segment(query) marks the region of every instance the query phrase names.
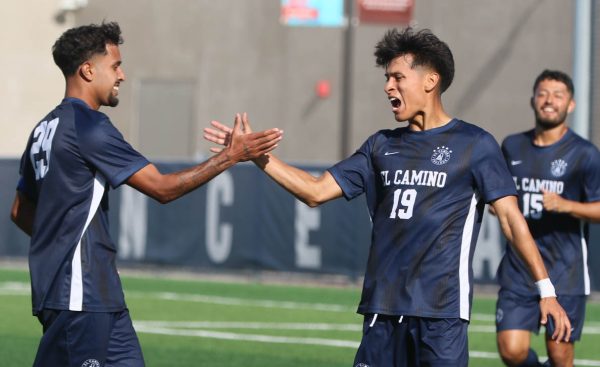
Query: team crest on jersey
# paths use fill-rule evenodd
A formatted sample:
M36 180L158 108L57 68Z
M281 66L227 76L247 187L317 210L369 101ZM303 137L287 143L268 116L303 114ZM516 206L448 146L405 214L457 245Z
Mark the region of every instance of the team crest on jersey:
M448 162L451 157L452 152L448 147L442 146L433 150L433 153L430 161L436 165L442 165Z
M558 160L554 160L551 164L551 174L555 177L560 177L564 175L568 164L562 159L556 159Z
M80 366L83 367L100 367L100 364L98 360L94 359L88 359Z
M371 367L367 364L363 363L359 363L354 367Z

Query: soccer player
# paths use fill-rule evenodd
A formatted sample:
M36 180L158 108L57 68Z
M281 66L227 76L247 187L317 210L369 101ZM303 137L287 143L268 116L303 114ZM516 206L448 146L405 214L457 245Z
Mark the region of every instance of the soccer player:
M600 222L600 155L596 147L570 130L566 123L567 116L575 107L573 82L568 75L559 71L544 70L535 80L531 105L535 115L535 128L506 138L502 145L502 150L518 191L520 207L556 288L559 302L568 314L573 330L569 342L558 344L552 341L547 327L547 352L552 366L572 366L574 358L574 342L580 339L585 315L585 302L590 290L587 259L588 221ZM498 269L498 280L501 286L497 306L497 337L499 352L504 362L510 366L539 366L538 357L530 347L531 332L538 332L540 315L537 305L538 299L524 263L509 246Z
M449 116L443 108L441 95L451 84L454 72L453 56L448 46L428 30L415 31L409 28L403 30L390 30L376 46L376 63L386 70L384 89L396 121L407 121L409 126L375 132L353 155L330 168L318 178L286 164L269 153L254 162L284 188L311 207L342 196L349 200L365 193L373 224L372 241L358 313L364 314L363 336L353 366L466 366L468 362L467 327L471 311L472 291L472 258L485 202L491 203L497 210L504 232L522 256L541 290L540 304L543 321L551 314L558 326L553 337L561 339L568 335L570 326L564 312L558 304L539 253L518 208L514 184L494 138L479 127ZM219 144L229 144L231 129L214 121L213 128L205 128L205 138ZM245 113L241 122L249 129Z
M241 134L240 115L236 116L232 144L203 163L185 170L165 175L128 144L106 115L97 110L102 106L117 107L119 88L126 78L121 66L120 45L123 41L118 23L105 23L74 28L63 33L53 46L53 57L66 79L65 99L35 126L21 160L20 177L11 213L12 220L32 238L29 256L33 311L44 328L34 366L129 366L144 366L142 352L129 315L115 263L117 248L110 238L107 219L108 185L114 188L125 183L164 204L197 188L237 162L255 158L274 149L281 137L281 131L275 129L250 135Z

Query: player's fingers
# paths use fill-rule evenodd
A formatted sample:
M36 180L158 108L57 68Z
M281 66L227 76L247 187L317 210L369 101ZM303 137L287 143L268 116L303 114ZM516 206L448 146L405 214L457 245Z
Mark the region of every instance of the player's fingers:
M205 140L221 145L224 145L226 140L225 138L219 137L208 133L204 133L203 136Z
M547 324L547 314L543 312L541 314L540 320L540 324L545 325Z
M252 132L251 128L249 124L248 116L246 112L244 112L241 119L242 123L243 131L247 132L245 133L250 133Z
M230 134L229 133L225 133L208 128L204 128L204 133L203 135L207 140L208 138L213 139L219 139L223 141L227 139Z
M239 113L236 113L234 121L234 124L232 133L239 132L241 131L241 117Z
M254 154L259 156L267 153L272 151L277 148L279 142L282 138L280 133L267 137L261 137L254 140L252 146L253 146L252 150Z
M278 143L282 138L282 132L280 131L274 131L264 136L260 137L256 140L257 146L263 149L265 149L268 147Z
M274 139L281 136L283 134L283 130L281 130L278 128L271 128L273 129L266 130L261 132L253 133L252 134L253 137L258 140L263 141Z
M555 331L552 336L552 339L559 343L561 342L566 334L567 330L567 326L565 322L565 319L562 314L557 312L557 313L552 315L555 321L556 327Z
M567 332L563 340L566 342L569 342L570 340L571 335L572 331L573 330L569 319L567 315L565 315L566 325L566 330Z
M226 125L223 124L218 121L212 120L210 123L212 126L221 131L225 133L229 133L229 135L232 131L232 129Z
M220 148L212 147L208 149L213 153L219 153L224 149Z

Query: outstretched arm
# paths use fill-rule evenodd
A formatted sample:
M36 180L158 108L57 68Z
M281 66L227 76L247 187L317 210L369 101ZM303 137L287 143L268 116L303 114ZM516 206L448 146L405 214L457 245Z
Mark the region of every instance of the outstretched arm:
M217 154L200 164L184 170L164 175L151 163L134 174L127 180L127 184L162 203L166 203L178 198L204 184L228 168L239 162L251 160L261 156L271 151L277 147L277 143L281 140L282 133L278 128L255 133L243 133L241 121L241 117L238 113L235 118L234 128L232 129L229 144Z
M569 200L562 197L558 194L553 192L543 190L543 205L545 210L551 212L568 214L574 217L592 222L600 222L600 201L594 202L581 202Z
M569 340L571 332L571 327L570 322L565 312L557 301L553 286L550 281L542 259L538 249L529 231L527 224L518 207L516 196L508 196L499 199L491 203L499 220L503 232L512 245L526 264L539 289L541 298L540 302L541 318L541 323L546 325L548 316L552 316L556 325L556 329L552 337L555 341Z
M254 159L253 162L276 182L297 198L309 206L314 207L328 201L342 196L342 190L330 173L326 172L319 177L315 177L305 171L289 165L277 158L271 154L265 154ZM227 126L213 120L211 124L214 128L204 128L204 135L205 139L218 144L227 146L232 136L233 130ZM247 115L245 112L242 117L243 130L247 133L251 131ZM211 151L220 154L223 148L211 148Z
M31 236L33 227L33 223L35 215L36 208L35 204L19 191L17 191L15 196L11 210L11 218L14 223L22 230L28 235Z

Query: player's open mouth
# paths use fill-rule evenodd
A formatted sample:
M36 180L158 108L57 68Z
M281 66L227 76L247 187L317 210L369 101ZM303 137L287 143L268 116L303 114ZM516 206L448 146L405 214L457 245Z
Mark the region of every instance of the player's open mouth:
M401 104L401 102L398 98L394 97L388 97L389 100L393 108L399 108Z
M119 86L118 85L114 85L116 86L113 86L113 91L116 93L114 94L118 94L119 90Z

